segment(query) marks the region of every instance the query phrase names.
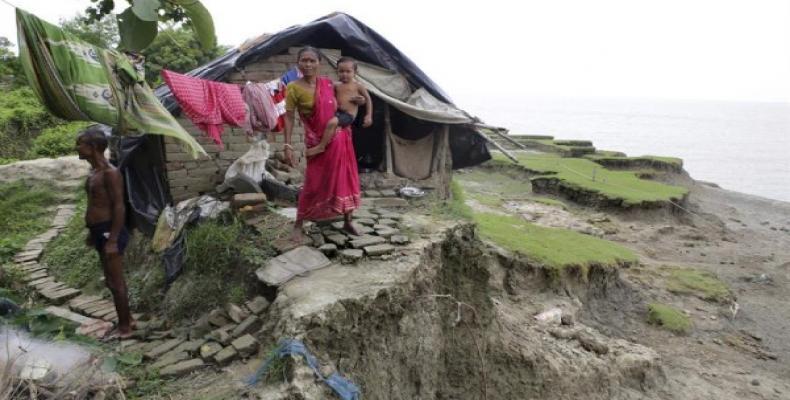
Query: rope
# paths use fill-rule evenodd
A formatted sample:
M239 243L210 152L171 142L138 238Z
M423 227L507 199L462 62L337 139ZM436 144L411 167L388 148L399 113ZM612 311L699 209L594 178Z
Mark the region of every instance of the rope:
M14 8L20 8L18 7L6 0L0 0L1 1L6 4Z

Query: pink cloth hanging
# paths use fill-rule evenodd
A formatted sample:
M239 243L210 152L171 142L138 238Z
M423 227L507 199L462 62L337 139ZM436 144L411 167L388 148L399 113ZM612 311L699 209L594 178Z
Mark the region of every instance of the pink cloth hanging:
M224 148L221 138L224 128L223 123L239 127L243 127L247 119L247 108L238 85L212 81L196 78L163 69L161 75L168 86L184 112L195 125L204 132L222 149Z
M253 131L269 132L275 129L279 116L276 105L273 100L269 89L266 84L249 82L242 88L242 95L244 100L249 108L249 130L246 132L251 135Z

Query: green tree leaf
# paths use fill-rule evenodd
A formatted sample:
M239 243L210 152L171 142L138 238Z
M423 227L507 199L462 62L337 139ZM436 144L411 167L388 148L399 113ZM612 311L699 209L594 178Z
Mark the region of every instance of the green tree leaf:
M131 7L134 13L140 20L147 21L152 21L156 22L159 18L158 13L158 9L160 8L161 4L159 0L134 0Z
M211 49L215 47L217 42L213 21L210 13L200 1L194 0L173 0L173 3L180 5L184 10L190 21L190 24L197 34L199 42L204 49Z
M160 82L160 70L164 68L181 73L190 71L224 53L227 49L223 47L216 47L204 50L198 41L196 34L192 29L183 26L178 28L168 28L161 30L154 41L145 49L141 52L146 58L146 79L151 86L157 86Z
M120 47L126 50L141 50L148 46L154 39L157 35L157 21L145 21L138 18L134 13L130 7L117 17L120 37Z

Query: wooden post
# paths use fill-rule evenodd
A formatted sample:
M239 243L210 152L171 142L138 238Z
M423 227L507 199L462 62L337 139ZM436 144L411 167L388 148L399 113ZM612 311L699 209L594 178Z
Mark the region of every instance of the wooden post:
M392 132L391 120L390 111L390 106L386 104L385 111L385 123L384 154L386 165L386 174L387 178L391 178L394 174L393 165L393 157L392 146L391 142L393 133Z
M441 199L447 199L450 195L450 183L452 166L451 165L452 161L449 143L449 132L450 126L446 124L442 126L439 138L439 144L437 154L438 159L439 157L437 176L438 183L437 188L438 194Z

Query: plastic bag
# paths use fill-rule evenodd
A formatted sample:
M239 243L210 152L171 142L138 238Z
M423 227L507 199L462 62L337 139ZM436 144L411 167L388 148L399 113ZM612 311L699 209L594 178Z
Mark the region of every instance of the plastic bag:
M225 176L226 181L235 176L241 174L255 180L255 182L259 182L264 178L274 178L265 168L266 162L270 155L268 143L264 140L259 140L251 144L250 148L246 153L231 164L227 170Z

